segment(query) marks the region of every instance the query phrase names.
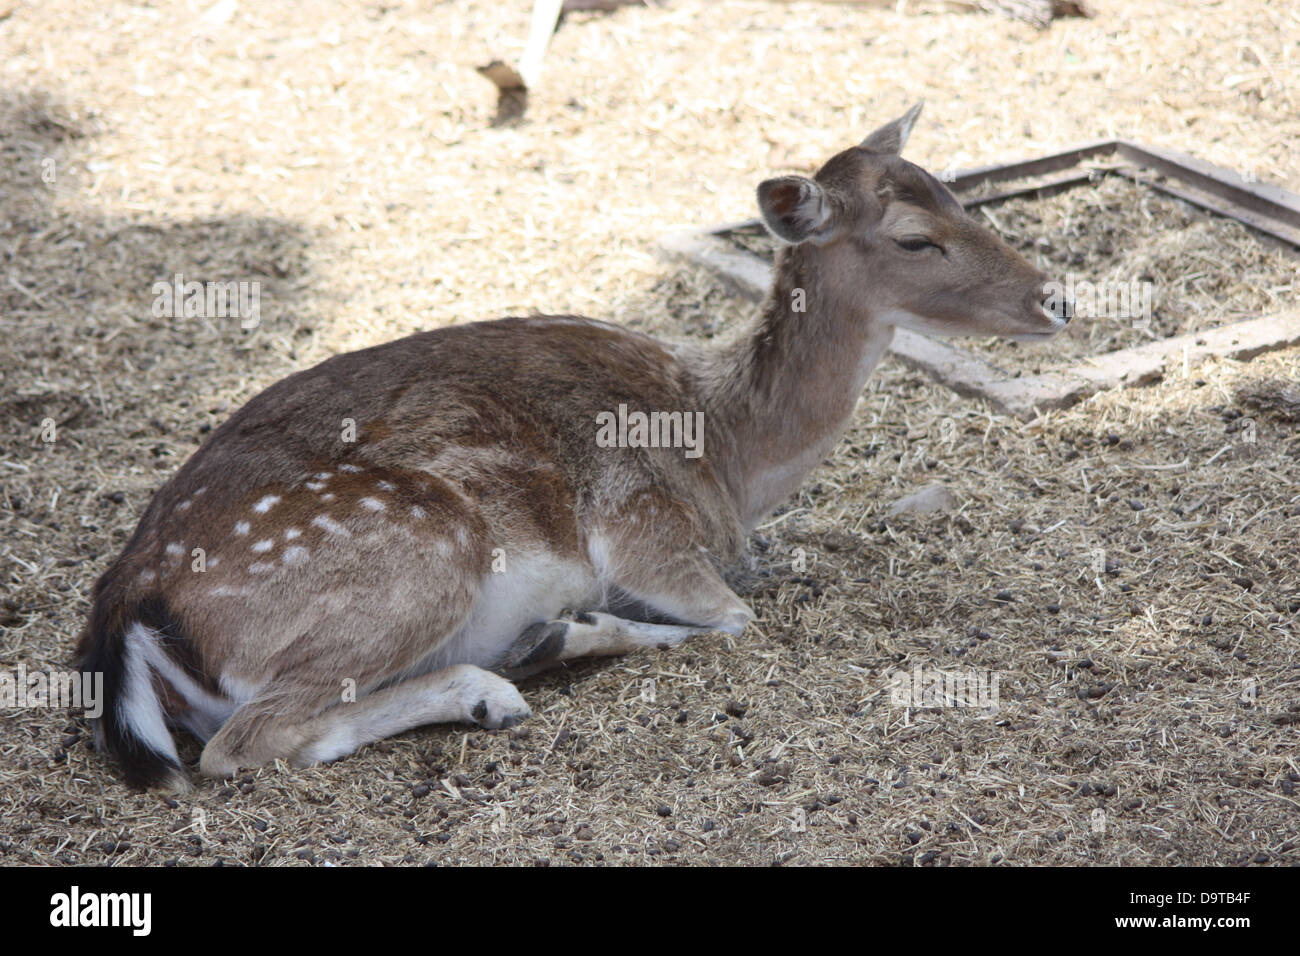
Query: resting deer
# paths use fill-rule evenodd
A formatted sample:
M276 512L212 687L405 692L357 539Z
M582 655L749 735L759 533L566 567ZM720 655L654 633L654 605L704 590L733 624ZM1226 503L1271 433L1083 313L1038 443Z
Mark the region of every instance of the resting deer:
M387 736L439 721L508 728L531 714L511 679L575 658L661 647L715 630L739 636L754 614L723 580L758 521L790 496L845 432L865 382L899 327L940 334L1048 338L1069 320L1063 307L1050 312L1046 277L971 218L939 180L899 156L920 106L828 161L815 176L770 178L757 188L763 221L784 244L777 257L773 289L754 324L723 345L668 344L616 325L573 316L512 318L447 327L338 357L279 381L248 402L156 493L124 551L100 579L79 654L82 670L104 672L106 703L95 739L121 762L132 785L182 788L187 784L171 731L184 728L206 742L198 767L205 776L224 776L280 758L299 766L334 760ZM637 413L668 412L658 422L703 421L694 448L644 447L644 434L599 442L598 431Z

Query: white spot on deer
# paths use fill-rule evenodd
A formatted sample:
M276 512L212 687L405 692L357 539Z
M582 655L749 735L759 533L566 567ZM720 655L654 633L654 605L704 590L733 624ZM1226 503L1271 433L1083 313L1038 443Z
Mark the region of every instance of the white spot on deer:
M260 562L256 562L248 566L248 573L255 575L267 573L275 569L274 563Z
M468 547L470 540L469 536L466 530L463 526L457 526L455 533L456 543L462 548Z
M413 518L421 519L427 516L426 511L418 505L411 508L411 514Z
M332 534L336 534L346 537L350 536L350 532L343 526L326 515L318 515L313 519L312 524Z
M198 497L206 492L207 488L206 486L202 486L193 493L194 497Z
M262 514L266 513L270 508L282 499L277 495L266 495L253 506L253 510L257 513Z
M396 486L391 482L384 480L377 482L377 487L381 490L391 492L396 490Z
M174 542L167 545L166 550L166 555L173 557L180 557L184 552L184 547L179 543Z
M157 576L155 571L151 569L145 569L139 574L138 579L141 583L148 583L153 581Z
M285 565L300 565L306 563L309 558L309 553L305 547L295 545L288 548L283 553L282 560Z
M327 493L321 496L322 502L328 503L334 501L336 496L332 493Z
M234 526L234 533L239 536L244 536L250 533L250 526L249 522L241 520Z
M325 482L315 481L310 481L305 484L306 488L314 492L320 491L326 487Z
M371 511L378 512L382 512L386 510L386 505L382 502L374 498L367 497L360 500L361 506Z
M208 593L213 596L224 597L242 597L247 595L249 589L224 585L218 585Z
M341 472L358 473L362 471L363 469L355 465L349 464L342 464L339 469Z
M218 555L214 555L207 559L207 568L210 569L217 567L220 563L220 559Z
M252 551L256 553L264 553L271 550L273 543L269 538L255 543L251 548Z
M180 502L177 506L177 510L183 512L189 510L192 505L192 501L189 498Z
M317 481L325 481L332 477L332 473L327 471L318 473L314 476Z
M285 540L293 540L297 538L301 535L301 531L296 528L288 528L285 533Z

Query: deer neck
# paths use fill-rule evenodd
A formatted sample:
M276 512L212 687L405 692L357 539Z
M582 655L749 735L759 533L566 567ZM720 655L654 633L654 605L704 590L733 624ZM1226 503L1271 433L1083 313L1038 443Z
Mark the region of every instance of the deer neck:
M892 341L893 325L874 320L856 277L838 274L825 250L803 245L783 248L777 256L773 286L756 321L715 355L708 381L713 415L729 438L721 468L746 531L792 494L837 442L847 428L864 383Z

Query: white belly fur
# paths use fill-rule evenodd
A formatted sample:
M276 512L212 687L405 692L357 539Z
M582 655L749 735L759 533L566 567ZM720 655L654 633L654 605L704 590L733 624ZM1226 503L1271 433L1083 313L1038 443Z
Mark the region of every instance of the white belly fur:
M553 620L563 609L588 610L597 608L603 591L590 566L557 560L553 553L507 558L505 570L489 573L484 577L479 598L465 623L432 654L418 670L423 671L439 669L459 664L471 664L486 668L494 666L527 626L540 620Z

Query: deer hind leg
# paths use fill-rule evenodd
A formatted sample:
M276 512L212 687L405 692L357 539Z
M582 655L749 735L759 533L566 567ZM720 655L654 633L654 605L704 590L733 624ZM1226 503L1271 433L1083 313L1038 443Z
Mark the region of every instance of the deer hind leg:
M528 710L511 686L480 671L451 668L464 659L432 663L432 657L465 622L480 598L490 559L488 527L474 504L435 475L356 467L269 495L265 516L254 506L222 547L216 571L183 576L177 596L214 650L213 672L231 706L231 716L209 741L199 764L202 773L219 776L276 759L315 759L313 747L338 756L388 733L442 720L474 719L477 704L484 702L483 723L517 719ZM358 741L349 750L329 741L330 735Z
M578 612L566 611L556 620L536 622L525 629L507 652L499 667L506 673L528 673L560 661L583 657L622 655L642 648L675 646L690 636L708 633L714 628L650 623L626 619L605 612Z
M498 670L522 676L566 660L591 656L621 655L641 648L674 646L689 637L719 630L738 636L754 615L704 558L692 556L684 560L677 558L628 578L617 587L623 597L614 605L619 614L599 611L567 612L555 620L532 623L522 632L498 665Z
M274 706L269 698L259 698L239 710L206 746L200 759L200 771L207 776L228 776L241 768L258 766L280 757L299 767L339 759L371 743L420 726L437 723L466 722L492 729L511 727L530 716L529 708L511 681L476 666L463 664L420 675L366 695L353 702L339 702L316 716L302 717L268 713Z

